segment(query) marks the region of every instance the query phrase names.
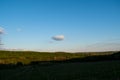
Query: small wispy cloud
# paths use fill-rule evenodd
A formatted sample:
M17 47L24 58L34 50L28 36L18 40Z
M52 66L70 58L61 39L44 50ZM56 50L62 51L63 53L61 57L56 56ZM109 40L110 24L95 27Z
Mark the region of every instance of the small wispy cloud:
M49 41L49 43L53 43L53 41Z
M21 32L23 30L21 28L17 28L16 30L17 32Z
M57 36L53 36L52 39L57 41L61 41L64 40L65 36L64 38L64 35L55 35Z
M87 46L83 48L83 51L119 51L120 49L120 42L106 42L102 43L98 43Z

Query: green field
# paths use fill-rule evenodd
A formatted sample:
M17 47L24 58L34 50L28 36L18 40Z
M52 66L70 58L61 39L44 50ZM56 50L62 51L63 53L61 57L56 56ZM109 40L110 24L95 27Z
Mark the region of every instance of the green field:
M120 80L120 55L118 51L117 56L115 53L117 52L100 52L82 53L70 53L58 52L54 53L42 52L21 51L0 51L0 80ZM30 64L31 62L35 62L33 61L38 61L41 63ZM82 58L86 60L87 59L88 61L79 61L79 58L81 60ZM16 65L20 62L24 64L22 65ZM100 61L94 61L98 59L100 59ZM109 57L110 55L110 61L109 59L108 55ZM93 59L90 62L89 60ZM57 61L59 62L55 62L53 61ZM65 61L68 60L69 62ZM58 61L62 61L63 62L60 62ZM108 58L108 60L105 59ZM104 59L106 60L101 60ZM46 62L41 62L44 61ZM111 57L112 55L112 59ZM78 61L76 61L77 59ZM52 62L50 62L51 60ZM116 55L113 55L114 54ZM75 61L72 61L73 60Z
M75 58L83 58L89 56L93 56L106 55L110 55L116 52L95 52L81 53L72 53L58 52L50 52L52 53L46 52L39 52L25 51L0 51L0 64L16 64L18 62L22 62L24 64L28 64L32 61L49 61L56 60L54 61L61 60L67 60Z

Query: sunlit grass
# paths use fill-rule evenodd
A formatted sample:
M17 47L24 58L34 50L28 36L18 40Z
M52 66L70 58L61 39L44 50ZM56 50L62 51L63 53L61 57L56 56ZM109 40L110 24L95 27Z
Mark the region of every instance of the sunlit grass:
M113 54L113 52L96 52L92 53L94 52L88 53L71 53L57 52L56 53L52 52L51 53L47 52L39 52L25 51L0 51L0 63L7 64L11 64L9 63L16 64L18 62L22 62L24 64L28 64L32 61L44 61L59 60L65 60L75 58L82 58L87 56L100 55L106 55Z

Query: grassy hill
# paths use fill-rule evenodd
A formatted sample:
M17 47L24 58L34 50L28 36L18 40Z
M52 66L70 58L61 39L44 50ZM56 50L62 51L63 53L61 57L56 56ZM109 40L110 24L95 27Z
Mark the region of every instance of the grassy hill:
M24 64L28 64L33 61L54 61L52 60L58 61L63 60L67 60L75 58L82 58L90 56L95 56L106 55L110 55L115 53L117 52L95 52L81 53L72 53L58 52L39 52L25 51L0 51L0 64L16 64L18 62L22 62Z

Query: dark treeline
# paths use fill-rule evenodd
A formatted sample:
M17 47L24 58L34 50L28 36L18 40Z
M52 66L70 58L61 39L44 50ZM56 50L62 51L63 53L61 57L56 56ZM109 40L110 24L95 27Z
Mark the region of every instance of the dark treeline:
M90 62L103 61L119 60L120 60L120 52L116 52L116 53L109 55L103 55L89 56L82 58L74 58L66 60L58 60L44 61L31 61L30 64L24 64L21 62L17 62L17 64L0 64L0 70L3 69L9 69L16 68L24 66L30 66L34 65L45 66L56 65L58 63L66 63L79 62Z

